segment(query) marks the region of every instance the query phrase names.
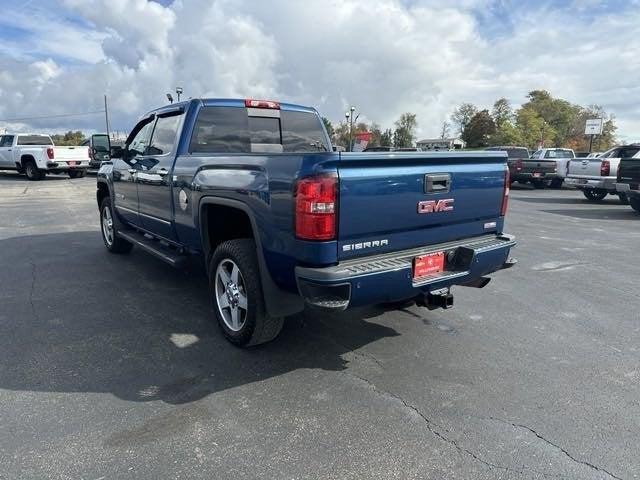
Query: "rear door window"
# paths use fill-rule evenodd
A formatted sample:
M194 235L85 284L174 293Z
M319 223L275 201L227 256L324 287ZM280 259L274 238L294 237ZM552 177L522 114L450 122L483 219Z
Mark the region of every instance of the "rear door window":
M330 150L321 121L315 113L279 110L232 107L203 107L198 115L190 144L190 153L310 153Z
M629 158L633 157L640 151L640 147L627 147L625 148L621 148L620 157L623 158Z
M14 137L10 135L6 135L4 136L0 136L0 147L10 147L12 146Z

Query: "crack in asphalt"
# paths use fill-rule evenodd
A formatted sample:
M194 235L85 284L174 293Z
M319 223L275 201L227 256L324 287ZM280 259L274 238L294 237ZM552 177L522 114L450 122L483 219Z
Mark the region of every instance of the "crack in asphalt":
M36 279L36 265L33 261L29 261L32 268L31 273L32 279L29 296L29 301L33 315L36 320L39 320L39 317L37 313L33 299L35 289Z
M526 471L547 478L557 478L561 476L557 475L551 475L531 469L523 467L519 470L510 467L489 462L480 457L469 449L463 447L455 440L447 437L439 430L447 430L432 421L416 407L408 402L398 395L379 388L370 380L347 371L341 371L341 373L365 383L369 388L379 395L390 398L400 403L404 408L409 410L420 417L428 430L431 433L437 438L451 445L461 454L469 456L476 461L484 465L490 469L495 469L502 470L506 472L515 473L522 476Z
M618 480L622 480L623 479L605 469L589 462L578 459L571 454L565 449L559 445L545 438L535 430L525 425L513 423L503 419L495 417L487 417L493 421L497 421L511 426L515 428L525 429L547 444L557 449L575 463L586 466L594 470L607 475L611 478Z

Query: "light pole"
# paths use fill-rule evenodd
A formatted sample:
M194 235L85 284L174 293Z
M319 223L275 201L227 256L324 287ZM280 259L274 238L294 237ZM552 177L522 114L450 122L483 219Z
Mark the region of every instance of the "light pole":
M181 87L176 87L177 101L180 102L180 97L183 92L183 88Z

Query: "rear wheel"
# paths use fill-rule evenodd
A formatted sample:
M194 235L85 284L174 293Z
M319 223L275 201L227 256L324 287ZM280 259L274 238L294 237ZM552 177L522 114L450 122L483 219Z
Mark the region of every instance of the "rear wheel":
M629 198L629 203L634 210L639 213L640 213L640 198L638 197L634 197L636 198Z
M86 172L85 170L70 170L68 173L69 177L73 179L76 178L81 178L85 176Z
M26 176L28 180L32 181L36 181L41 180L44 176L37 167L36 163L32 160L29 160L24 163L24 171Z
M114 217L110 197L107 197L102 200L100 210L101 231L103 240L106 247L111 253L129 253L134 245L118 236L117 221Z
M210 290L213 300L216 319L226 338L232 343L239 346L251 346L267 342L274 339L282 329L284 318L269 316L265 307L260 277L255 244L252 239L237 239L224 242L217 247L211 259L209 270Z
M562 187L563 183L563 179L559 178L554 178L556 179L551 180L550 185L551 188L558 189Z
M588 199L586 200L597 202L602 201L608 194L609 193L605 190L595 189L584 189L583 191L583 195Z
M534 188L539 189L544 189L546 185L544 181L542 180L534 180L536 181L532 181Z

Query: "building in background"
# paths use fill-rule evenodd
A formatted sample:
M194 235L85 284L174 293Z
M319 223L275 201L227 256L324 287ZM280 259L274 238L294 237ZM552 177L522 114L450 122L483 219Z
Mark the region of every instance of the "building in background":
M447 138L443 138L425 139L421 140L416 143L417 148L424 150L454 150L461 149L465 148L466 144L461 138L455 137L449 137Z

